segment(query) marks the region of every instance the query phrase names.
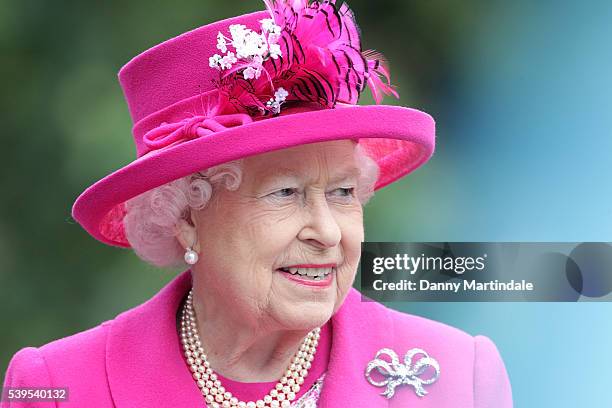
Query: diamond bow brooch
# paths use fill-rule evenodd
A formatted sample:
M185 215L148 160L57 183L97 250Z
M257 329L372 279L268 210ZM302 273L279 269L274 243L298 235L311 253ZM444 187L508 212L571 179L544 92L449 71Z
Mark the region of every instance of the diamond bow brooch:
M386 386L386 390L381 394L388 399L394 396L396 386L404 384L412 386L419 397L422 397L428 393L423 386L434 383L438 378L440 374L440 368L438 362L427 354L424 350L418 348L414 348L408 351L404 357L404 364L400 363L398 355L392 350L388 348L383 348L377 352L374 359L369 362L366 368L365 375L368 382L373 385L378 387L382 387ZM375 370L384 377L381 381L375 381L371 376L372 370ZM427 371L431 372L427 377L421 378ZM391 361L381 358L383 356L388 356ZM413 363L416 356L418 358Z

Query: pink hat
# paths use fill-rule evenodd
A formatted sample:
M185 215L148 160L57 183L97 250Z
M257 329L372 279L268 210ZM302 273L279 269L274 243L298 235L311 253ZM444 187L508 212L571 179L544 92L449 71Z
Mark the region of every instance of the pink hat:
M342 139L355 139L367 154L378 163L381 172L374 188L379 189L409 173L428 160L433 153L435 140L435 122L429 114L410 108L380 105L357 106L360 93L369 85L376 103L380 102L383 93L398 96L389 82L389 72L382 55L371 51L362 51L358 29L351 11L346 4L336 5L334 0L309 4L307 0L266 0L267 10L244 15L203 26L157 45L134 58L121 69L118 76L134 123L133 132L137 155L136 160L98 181L83 192L73 204L72 215L94 238L111 245L129 247L123 225L126 201L140 194L174 180L222 163L248 156L304 144Z

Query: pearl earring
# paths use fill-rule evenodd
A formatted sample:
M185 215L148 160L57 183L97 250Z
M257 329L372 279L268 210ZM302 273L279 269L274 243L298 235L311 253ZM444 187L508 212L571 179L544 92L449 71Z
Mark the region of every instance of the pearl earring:
M198 261L199 256L197 252L193 250L194 245L198 242L198 238L197 233L195 237L194 236L193 244L185 249L185 254L183 258L187 264L192 265L196 264Z
M192 265L198 262L198 253L195 251L190 247L188 247L185 252L184 259L186 263Z

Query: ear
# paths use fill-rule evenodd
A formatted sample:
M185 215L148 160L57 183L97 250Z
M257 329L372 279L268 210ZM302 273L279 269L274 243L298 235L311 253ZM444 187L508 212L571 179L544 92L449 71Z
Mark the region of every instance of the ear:
M199 241L197 241L197 217L194 211L190 211L190 217L191 223L185 219L181 218L175 226L175 235L181 246L186 249L186 248L190 247L197 252L201 251L200 250Z

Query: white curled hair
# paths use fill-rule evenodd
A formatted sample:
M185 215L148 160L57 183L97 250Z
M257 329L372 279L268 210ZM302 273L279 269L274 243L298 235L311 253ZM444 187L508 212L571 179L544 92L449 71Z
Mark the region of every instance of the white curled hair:
M238 188L242 179L242 160L227 162L170 182L126 201L127 212L124 218L124 226L127 239L139 258L156 267L178 267L186 265L183 258L185 250L177 240L175 227L182 218L190 222L191 210L203 209L209 202L216 188L223 187L232 191ZM355 160L360 170L360 174L356 189L356 195L363 207L374 194L374 187L378 178L379 170L377 163L364 152L359 144L355 145Z

